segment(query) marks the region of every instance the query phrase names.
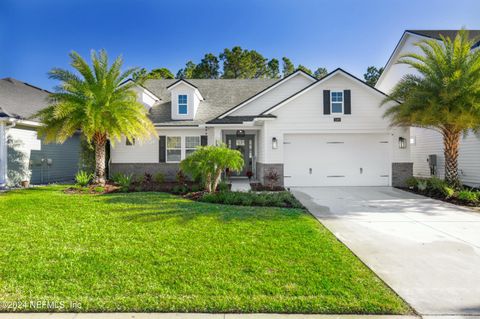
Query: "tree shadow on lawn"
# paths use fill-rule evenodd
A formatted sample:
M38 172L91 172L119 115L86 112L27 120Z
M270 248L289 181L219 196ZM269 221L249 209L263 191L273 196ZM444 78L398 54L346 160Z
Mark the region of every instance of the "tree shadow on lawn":
M177 219L179 223L187 223L196 218L215 217L220 221L226 223L234 221L242 221L283 220L294 219L306 216L305 212L299 209L292 209L273 207L255 207L239 206L216 204L196 202L173 195L162 193L130 193L126 194L109 194L101 195L104 201L110 204L127 204L131 207L112 207L108 211L108 213L121 215L118 217L127 221L150 222L164 221L170 219Z

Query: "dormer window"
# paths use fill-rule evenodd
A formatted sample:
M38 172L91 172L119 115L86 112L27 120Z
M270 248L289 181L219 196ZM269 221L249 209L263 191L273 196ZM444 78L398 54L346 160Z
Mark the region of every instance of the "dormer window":
M178 95L178 114L184 115L188 114L188 110L187 95Z

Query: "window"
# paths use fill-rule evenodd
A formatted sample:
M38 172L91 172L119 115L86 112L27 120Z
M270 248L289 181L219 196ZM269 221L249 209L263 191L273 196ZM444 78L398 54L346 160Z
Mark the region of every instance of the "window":
M343 113L343 92L331 92L331 113Z
M126 140L126 144L127 146L131 146L135 145L135 138L131 138L133 139L131 140L127 138Z
M186 114L188 113L187 100L187 95L178 95L178 114Z
M180 162L181 160L181 137L179 136L167 136L166 141L166 161L169 162Z
M186 136L185 139L185 157L189 156L192 153L196 150L197 146L200 146L201 142L200 141L200 136Z

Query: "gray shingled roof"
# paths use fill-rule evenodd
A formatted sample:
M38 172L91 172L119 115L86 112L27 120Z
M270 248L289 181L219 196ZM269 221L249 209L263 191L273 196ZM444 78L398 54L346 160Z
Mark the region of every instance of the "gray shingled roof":
M143 85L161 100L154 105L150 111L150 118L156 125L163 126L194 126L202 124L215 118L245 100L268 87L279 80L269 79L189 79L187 81L197 87L205 101L201 101L194 120L171 120L171 94L166 88L178 80L162 80L147 80Z
M409 32L420 35L436 39L440 39L440 35L443 35L444 37L448 37L452 39L455 38L455 37L460 30L407 30L407 32ZM469 32L469 38L471 39L475 39L479 40L476 45L473 46L476 47L480 41L480 34L480 30L468 30Z
M4 116L9 115L16 118L25 119L29 118L38 111L47 106L48 104L47 97L48 99L49 92L24 82L19 81L11 78L5 78L0 80L0 109Z

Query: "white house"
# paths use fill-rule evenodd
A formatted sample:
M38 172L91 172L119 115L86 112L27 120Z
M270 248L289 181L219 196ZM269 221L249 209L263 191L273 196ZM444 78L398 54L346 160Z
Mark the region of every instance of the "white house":
M28 181L34 184L43 184L47 183L73 180L78 168L80 149L79 135L75 135L63 144L45 144L37 135L37 131L41 124L35 119L31 119L32 115L48 105L48 99L49 92L24 82L9 78L0 79L0 188L17 185L23 181Z
M459 30L407 30L403 34L386 65L375 87L383 92L390 93L394 87L403 76L407 74L416 74L415 70L409 66L404 64L397 64L400 56L407 53L412 53L424 54L414 44L426 39L440 39L440 35L447 37L454 38ZM436 131L430 129L416 128L412 127L410 133L411 137L410 141L411 153L413 165L413 172L415 176L428 177L433 175L444 179L444 165L443 142L441 134ZM480 186L480 137L471 133L461 139L458 163L459 167L459 176L462 182L467 185L478 187ZM478 38L480 35L480 30L470 30L469 34L471 38ZM471 49L474 50L479 49L480 41Z
M225 143L231 148L239 150L244 155L245 165L240 175L245 176L249 170L263 183L270 172L276 172L280 177L280 184L287 186L375 186L402 185L403 181L412 174L408 128L391 128L388 121L382 116L387 106L379 107L386 95L340 68L318 80L299 70L282 79L276 80L261 79L211 80L147 80L143 89L155 95L156 101L149 108L150 117L157 129L158 137L145 142L122 140L111 147L110 169L112 173L123 172L138 174L160 172L173 179L179 168L179 162L195 150L198 145Z

